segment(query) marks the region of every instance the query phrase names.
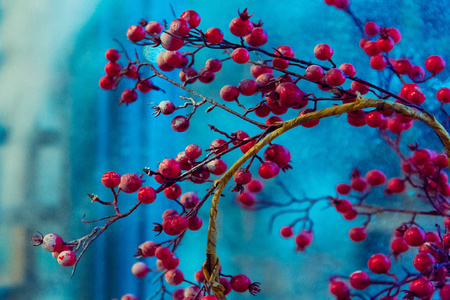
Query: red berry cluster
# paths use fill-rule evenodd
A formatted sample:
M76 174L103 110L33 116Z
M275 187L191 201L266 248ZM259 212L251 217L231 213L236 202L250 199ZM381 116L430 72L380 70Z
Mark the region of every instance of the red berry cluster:
M43 237L40 233L32 236L32 242L33 246L41 246L46 252L51 252L53 256L61 266L69 267L74 265L77 260L76 254L73 250L74 247L70 244L64 242L62 238L58 234L52 233L47 234Z

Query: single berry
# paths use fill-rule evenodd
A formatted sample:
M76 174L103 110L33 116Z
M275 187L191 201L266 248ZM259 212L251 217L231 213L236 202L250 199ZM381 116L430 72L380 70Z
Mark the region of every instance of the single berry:
M102 184L107 188L113 188L117 187L120 183L121 177L121 175L115 172L111 171L104 173L101 180Z
M142 26L137 25L133 25L129 27L127 31L127 36L129 40L133 42L137 42L143 40L146 34L146 32Z
M177 132L182 132L186 131L189 127L189 120L184 116L181 115L174 117L171 122L171 128Z
M159 35L162 31L163 28L160 22L156 21L149 21L145 27L145 32L146 30L147 34L151 35L155 34Z
M144 187L143 187L138 190L137 197L140 202L144 204L150 204L154 202L156 198L156 194L155 190L152 187L146 186Z
M443 71L446 65L446 63L444 59L440 56L436 55L432 55L427 58L425 62L425 68L430 72L434 74L435 74L439 73Z
M60 265L68 267L73 266L75 263L77 258L75 252L69 250L67 251L63 251L58 255L57 260Z
M350 229L349 234L350 239L355 242L360 242L365 240L367 235L366 231L364 227L354 227Z
M241 274L240 275L236 275L231 278L230 283L233 290L237 292L242 293L247 291L251 283L250 279L245 275Z
M343 84L345 82L346 78L344 73L341 69L333 68L329 70L328 70L326 74L325 75L325 82L331 86L339 86Z
M367 288L367 287L371 285L370 277L366 272L360 271L356 271L351 274L349 279L350 285L354 288L358 290L363 290Z
M314 50L314 54L317 59L322 60L330 60L333 54L333 49L327 44L319 44L315 46Z
M117 49L108 49L105 53L105 58L110 61L113 62L117 61L120 57L120 54Z
M132 193L136 192L142 187L142 183L143 181L140 176L136 175L138 174L129 173L122 176L120 181L119 188L122 191L126 193Z
M237 63L242 64L243 64L249 61L250 57L250 55L246 48L237 48L232 52L231 56L232 60Z
M180 18L186 20L189 24L191 28L195 28L199 25L201 21L201 17L200 16L196 11L192 10L186 10L181 14Z
M150 269L145 263L141 262L136 262L132 267L132 272L134 276L139 277L144 277L149 273Z
M280 230L280 235L284 238L289 238L293 236L294 234L294 230L292 226L283 226Z
M222 31L218 28L209 28L205 33L206 41L209 43L214 44L218 44L222 42L224 35Z
M386 273L390 270L391 264L389 257L383 254L374 254L369 258L368 263L368 267L373 273L378 274L382 274Z

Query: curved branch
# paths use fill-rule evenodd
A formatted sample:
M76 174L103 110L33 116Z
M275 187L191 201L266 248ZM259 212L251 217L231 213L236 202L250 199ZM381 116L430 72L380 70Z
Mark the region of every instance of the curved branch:
M208 231L206 252L207 258L203 268L206 278L212 289L214 294L221 300L227 300L223 293L223 288L220 284L219 272L220 262L216 252L217 240L217 232L216 223L220 198L225 187L236 171L250 158L255 155L265 146L271 142L280 135L304 123L332 116L335 116L354 111L372 107L380 109L389 109L423 122L435 131L444 146L446 154L450 159L450 136L443 126L430 113L418 111L405 105L398 103L384 101L377 99L371 99L358 95L356 102L331 107L299 116L293 119L280 123L281 126L268 135L249 150L218 180L215 182L216 190L212 199Z

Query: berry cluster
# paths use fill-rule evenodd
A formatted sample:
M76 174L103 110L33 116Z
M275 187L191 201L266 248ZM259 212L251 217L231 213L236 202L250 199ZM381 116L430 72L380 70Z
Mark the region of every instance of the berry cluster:
M205 108L208 114L216 108L238 117L258 131L252 136L248 128L236 128L231 132L224 131L213 125L207 125L218 136L206 145L189 144L175 157L166 157L153 168L144 168L142 175L131 173L123 175L110 171L101 176L103 185L112 191L113 201L103 201L96 195L88 195L94 203L113 207L115 214L92 222L105 221L104 226L96 227L89 235L65 244L53 234L47 238L35 237L35 244L44 244L47 251L58 252L62 264L75 267L90 244L112 224L134 212L138 207L155 202L158 194L175 203L180 210L168 209L162 215L162 223L155 223L154 232L169 239L158 243L151 239L138 246L136 256L139 260L130 270L137 277L144 277L151 273L159 273L161 300L166 294L175 299L223 300L232 290L239 293L248 292L254 295L260 291L259 284L242 274L232 276L223 274L216 252L216 221L219 201L230 178L235 182L230 192L236 192L237 202L245 209L254 210L272 207L283 207L281 211L275 211L271 221L287 214L295 214L295 219L279 229L283 238L295 237L295 251L302 252L313 242L313 223L309 213L317 203L325 203L350 221L362 216L366 222L349 230L349 238L356 243L367 239L367 229L375 214L399 212L412 218L399 224L391 244L392 254L395 260L410 247L418 247L419 251L412 264L419 274L409 273L400 280L396 274L390 274L391 259L382 253L374 254L368 260L368 269L374 274L392 276L392 281L373 281L368 273L361 270L352 273L348 281L352 289L359 290L388 285L369 299L396 299L400 293L406 293L405 299L427 299L438 290L442 299L450 299L446 268L449 260L450 237L448 221L444 225L446 231L441 237L441 230L427 232L417 223L416 215L447 217L450 201L450 186L447 173L448 157L417 145L410 145L411 156L403 154L399 146L403 132L413 127L415 120L421 120L435 131L446 147L450 144L450 138L440 123L422 107L427 94L418 86L443 71L446 63L441 56L433 55L426 59L423 67L413 64L410 58L393 58L387 55L402 39L399 29L382 27L372 20L364 24L350 11L350 0L325 0L325 4L332 5L350 15L361 30L360 46L370 58L370 66L377 71L392 72L402 85L401 90L391 91L355 76L358 70L349 62L343 62L338 66L333 59L334 49L326 43L320 43L305 54L306 59L299 59L292 46L285 44L267 50L263 48L269 39L261 21L256 22L246 8L231 20L228 29L237 42L225 40L222 29L211 27L204 31L200 28L201 18L196 11L188 10L170 22L142 20L128 28L125 35L131 43L137 46L161 47L165 50L157 55L156 64L141 61L138 54L132 60L123 46L106 51L105 75L98 83L103 90L123 89L119 104L136 102L140 93L161 90L154 82L164 80L181 90L191 94L193 98L179 97L184 103L177 106L174 99L161 101L152 107L154 116L167 115L190 108L190 112L173 116L170 125L175 132L187 132L198 108ZM349 183L339 183L336 187L337 195L311 199L296 199L279 179L279 185L292 200L283 203L267 201L263 190L266 180L277 180L282 172L293 168L289 148L272 142L278 136L297 126L313 129L322 118L346 114L348 124L357 127L368 126L367 130L376 130L400 158L403 175L389 178L379 169L368 170L364 177L358 169L354 169ZM185 235L202 227L203 221L197 214L209 198L212 198L207 246L207 259L195 276L196 284L185 279L176 251ZM414 188L420 197L433 211L409 210L368 204L368 198L377 187L382 187L387 198ZM242 78L238 84L217 86L214 100L191 88L192 83L213 84L217 74L225 69L248 68L252 78ZM352 291L341 275L330 278L330 292L340 300L356 295L363 299L367 298ZM118 199L121 192L138 195L136 204L124 214L119 210ZM447 117L443 104L450 103L450 88L442 87L435 95ZM201 61L196 54L205 49L217 50L218 56ZM242 157L232 164L223 158L239 148ZM191 286L170 292L165 285L179 287L184 281ZM155 181L158 187L143 186L145 176ZM152 270L145 261L149 257L156 257L156 266ZM298 116L286 123L282 118L291 112ZM195 191L184 191L187 181L194 184ZM176 80L167 75L176 69L179 75ZM130 293L121 299L138 299ZM400 290L407 283L410 290ZM432 74L425 79L425 70ZM403 80L406 74L411 82ZM294 204L302 207L293 210ZM367 98L370 94L377 99ZM256 171L261 179L255 178Z

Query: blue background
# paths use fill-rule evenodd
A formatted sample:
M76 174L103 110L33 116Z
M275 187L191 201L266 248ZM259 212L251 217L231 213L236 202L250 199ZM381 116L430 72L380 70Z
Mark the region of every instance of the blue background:
M179 95L186 95L161 81L154 80L166 93L152 92L127 107L116 105L121 91L104 92L97 86L105 65L104 50L117 46L113 37L126 44L126 29L143 18L160 21L173 18L168 2L152 1L107 1L5 0L1 2L0 37L0 230L0 299L104 299L119 298L126 293L134 293L142 299L152 296L157 288L150 278L137 279L130 273L135 249L140 243L153 238L152 222L161 222L161 213L173 204L160 197L154 205L142 207L130 217L115 224L92 245L81 262L74 277L70 278L70 270L59 266L50 254L30 246L29 237L37 230L43 233L57 232L67 240L76 239L90 232L94 226L81 223L81 218L94 219L111 214L108 209L92 203L85 193L95 193L105 199L111 195L100 183L101 174L111 169L122 174L139 172L145 166L156 168L156 162L180 153L187 144L196 143L205 149L216 136L205 124L214 123L222 130L230 132L245 128L241 121L216 109L208 115L201 113L195 115L189 131L179 134L172 131L169 116L152 117L149 103L169 99L180 105ZM320 207L312 211L315 239L305 254L295 253L293 241L280 239L277 230L295 217L275 223L275 229L269 234L267 225L272 211L247 212L237 207L229 191L220 204L219 229L219 254L226 274L246 273L253 281L262 282L262 291L258 299L329 299L327 277L336 274L348 275L358 269L366 270L366 260L372 253L387 252L392 229L401 223L404 216L378 216L369 227L369 240L359 244L351 243L346 235L349 228L362 225L363 219L347 222L333 210ZM359 75L374 83L383 82L383 77L368 67L369 59L358 46L360 33L348 15L319 1L229 1L223 2L197 1L171 1L177 15L187 9L196 9L202 17L201 28L220 27L228 39L234 40L226 28L238 10L248 7L255 20L261 19L269 35L268 50L282 44L289 44L300 59L313 60L314 45L328 42L334 49L334 61L338 64L349 62L355 65ZM335 194L335 184L349 181L352 168L359 167L363 173L378 166L390 177L399 175L399 160L380 139L376 129L349 127L344 117L323 120L315 129L298 128L276 140L291 150L294 169L279 176L297 197L317 197ZM398 1L354 0L351 8L363 21L367 18L385 26L400 28L404 38L394 51L393 56L406 55L422 66L427 56L435 53L448 59L448 1ZM208 203L200 214L205 223L201 231L189 233L179 250L180 266L190 281L204 260L208 211ZM218 99L218 90L225 84L236 84L243 78L251 78L247 67L227 63L211 85L193 84L205 95ZM440 150L437 138L424 126L418 124L404 135L404 145L415 142ZM436 112L438 107L433 95L441 86L449 86L447 70L424 85L428 98L425 107ZM374 202L402 205L417 201L413 193L400 198L385 198L379 190L373 197ZM288 198L272 180L260 198L281 201ZM319 92L313 86L301 82L300 87L309 92ZM233 294L229 299L252 299L249 294ZM204 61L215 54L208 52L198 56L199 63ZM135 202L133 194L123 199L125 206ZM401 83L393 79L390 89L397 92ZM231 155L227 159L229 166L238 156ZM410 257L406 256L403 261L410 269ZM256 128L247 128L248 133L256 133ZM148 260L150 267L154 269L154 261ZM205 190L197 187L200 195Z

